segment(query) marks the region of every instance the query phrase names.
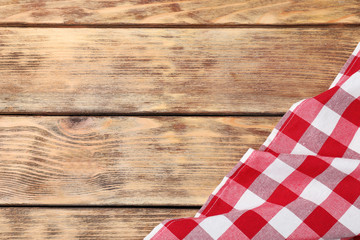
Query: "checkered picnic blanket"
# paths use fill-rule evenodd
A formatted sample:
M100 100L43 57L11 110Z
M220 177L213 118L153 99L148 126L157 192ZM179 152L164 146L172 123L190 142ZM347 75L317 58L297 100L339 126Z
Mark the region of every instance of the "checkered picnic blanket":
M360 235L360 60L360 42L328 90L314 97L302 100L292 105L273 130L259 150L249 149L238 163L227 175L211 195L205 204L194 217L163 221L144 239L294 239L350 239Z

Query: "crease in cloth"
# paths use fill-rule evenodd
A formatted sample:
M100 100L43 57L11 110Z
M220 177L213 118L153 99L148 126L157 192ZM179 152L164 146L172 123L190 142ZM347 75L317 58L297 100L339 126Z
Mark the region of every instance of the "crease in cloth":
M360 42L343 66L328 90L316 96L295 102L277 124L259 150L249 149L231 171L226 175L194 217L169 220L165 220L153 229L145 239L210 239L350 239L360 236L360 62Z

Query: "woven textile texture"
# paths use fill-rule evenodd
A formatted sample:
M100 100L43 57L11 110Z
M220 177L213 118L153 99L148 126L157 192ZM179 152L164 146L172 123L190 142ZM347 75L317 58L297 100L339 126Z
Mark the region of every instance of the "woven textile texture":
M235 167L230 171L197 214L193 217L162 221L145 239L279 239L352 239L360 235L360 60L360 42L328 90L314 97L302 100L292 105L273 130L259 150L249 149Z

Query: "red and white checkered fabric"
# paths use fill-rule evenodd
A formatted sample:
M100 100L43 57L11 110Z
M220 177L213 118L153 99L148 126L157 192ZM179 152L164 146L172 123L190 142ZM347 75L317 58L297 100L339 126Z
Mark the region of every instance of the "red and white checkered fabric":
M360 236L360 63L360 42L328 90L312 98L302 100L294 104L285 114L259 150L249 149L236 166L232 169L215 190L195 217L162 221L145 239L256 239L350 239Z

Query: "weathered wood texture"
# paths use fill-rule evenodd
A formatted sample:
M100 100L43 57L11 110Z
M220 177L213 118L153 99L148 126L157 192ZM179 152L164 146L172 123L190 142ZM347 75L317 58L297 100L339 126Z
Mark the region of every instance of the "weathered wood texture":
M84 239L125 239L129 240L142 239L157 225L164 220L168 219L186 217L193 217L197 211L196 209L162 209L152 208L148 209L136 208L43 208L28 208L22 207L8 208L4 207L0 209L0 239L57 239L61 240Z
M274 117L100 117L0 117L0 204L41 204L124 205L166 205L199 206L203 204L209 195L239 160L248 148L259 148L279 119Z
M360 38L360 30L355 28L308 28L272 29L104 29L0 28L0 110L3 114L10 113L66 114L71 113L101 114L108 113L130 113L225 114L284 113L291 104L304 98L311 97L327 89L354 48Z
M101 1L93 0L83 0L75 1L55 0L45 1L35 0L31 1L25 0L2 0L0 4L0 23L46 23L69 24L189 24L226 24L230 25L243 24L287 24L330 23L360 23L360 17L359 0L348 0L344 1L326 0L291 1L281 0L257 0L253 1L245 0L212 0L208 1L198 0L181 1L165 0L129 0L123 1L105 0Z

